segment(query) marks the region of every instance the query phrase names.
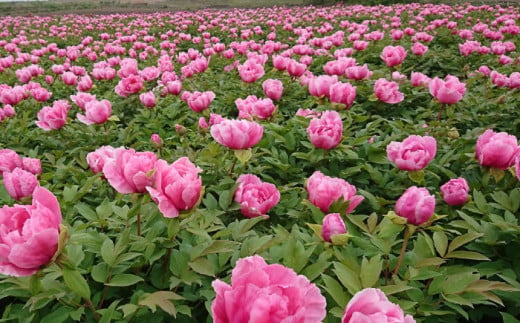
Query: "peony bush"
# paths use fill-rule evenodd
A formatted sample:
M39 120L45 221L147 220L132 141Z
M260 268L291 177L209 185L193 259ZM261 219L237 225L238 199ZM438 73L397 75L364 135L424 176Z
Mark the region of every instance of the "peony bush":
M212 322L517 322L520 315L520 234L519 57L520 9L515 6L457 4L453 5L411 4L384 6L348 5L188 11L139 14L4 17L0 22L0 306L2 320L30 322Z

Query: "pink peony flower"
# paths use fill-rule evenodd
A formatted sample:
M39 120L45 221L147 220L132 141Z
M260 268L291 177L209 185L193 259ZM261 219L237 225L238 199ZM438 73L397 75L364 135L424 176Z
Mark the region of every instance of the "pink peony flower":
M466 89L465 83L460 82L458 78L454 76L449 75L446 76L444 81L436 77L429 83L429 87L431 95L435 97L440 103L447 104L453 104L459 102L464 96Z
M332 76L326 75L321 75L316 77L311 78L308 85L309 92L312 96L319 97L328 97L330 93L330 89L332 85L338 82L338 79L336 75Z
M39 111L37 115L38 121L35 122L38 127L46 131L59 129L64 126L67 121L67 112L71 108L69 104L66 100L59 100L54 102L52 107L46 106Z
M304 276L298 275L291 269L278 264L268 265L262 257L257 255L239 259L232 272L230 285L220 280L215 280L212 285L216 293L216 297L211 306L214 323L270 322L320 322L326 317L326 300L320 293L319 289Z
M196 91L194 92L186 92L182 93L184 98L185 96L185 100L190 108L192 110L196 112L201 112L209 107L211 103L215 97L215 93L211 91L201 92ZM186 96L184 93L187 93Z
M150 91L140 94L139 98L141 103L146 107L148 108L152 108L155 107L156 103L156 99L155 94L151 91Z
M417 42L412 45L411 50L414 55L422 56L423 55L428 51L428 47L422 44L422 43Z
M435 207L435 197L429 194L428 190L425 188L420 188L413 186L407 189L397 201L395 207L395 212L400 216L406 218L408 223L415 225L420 225L428 221L433 214Z
M338 178L326 176L319 171L315 171L308 179L306 185L306 189L309 195L309 199L312 204L321 209L324 213L328 213L331 205L335 202L341 199L345 201L349 200L349 204L346 213L350 213L363 201L364 197L356 194L357 190L356 187L350 184L345 180Z
M266 213L280 201L280 194L275 185L261 181L257 176L250 174L244 174L239 177L237 181L239 185L236 190L234 196L234 200L241 205L241 211L244 216L251 218L261 216L265 218L269 217Z
M115 88L115 92L119 95L123 97L128 97L129 95L137 93L143 88L144 84L143 80L140 76L136 75L131 75L122 79L121 79Z
M397 83L393 81L389 81L383 78L379 78L375 83L374 88L374 92L378 99L383 102L391 104L395 104L400 102L404 100L404 94L399 91L399 87Z
M328 242L332 242L332 236L339 234L343 234L347 232L345 224L339 213L330 213L325 216L323 220L322 231L322 238Z
M123 148L116 148L109 146L102 146L94 151L87 154L86 159L89 166L93 173L96 174L103 171L103 167L108 159L113 159L115 156L115 151L118 149L125 149Z
M422 73L418 72L411 72L410 81L413 87L428 87L431 80L428 76Z
M403 62L407 55L406 50L401 46L386 46L383 50L381 56L380 55L381 58L385 63L388 67L391 67L399 65Z
M38 181L35 175L30 172L17 167L13 171L9 172L10 171L3 172L3 183L6 190L10 196L14 199L18 201L23 198L31 196L34 190L38 185Z
M445 202L449 205L461 205L467 202L468 197L469 187L467 182L464 178L460 177L456 179L451 179L440 187L441 193Z
M253 95L249 95L245 100L240 98L235 100L235 103L239 112L239 118L249 119L256 118L263 120L270 118L273 114L276 109L276 107L272 101L272 100L268 98L264 99L260 99Z
M238 69L239 74L243 82L248 83L252 83L262 77L265 73L263 65L256 63L255 62L251 60L247 60L244 64L238 65L237 69Z
M430 161L436 156L437 143L434 137L428 136L411 135L401 142L392 141L386 148L388 160L396 164L399 169L409 171L421 170L427 166Z
M517 142L517 138L513 135L510 135L505 132L496 133L492 130L488 128L477 140L475 152L477 159L481 166L499 168L504 170L512 166L515 161L515 157L520 153L520 149Z
M331 149L339 145L342 139L343 125L340 115L335 111L324 111L320 118L313 118L310 122L307 128L307 133L311 142L316 148L325 149Z
M364 66L357 66L349 67L345 70L345 74L349 79L354 80L359 80L370 79L370 78L373 74L373 72L368 69L367 64L362 65Z
M106 100L96 101L98 100L93 100L85 103L85 115L79 114L79 112L76 116L80 122L88 125L95 124L101 124L107 121L110 116L112 109L110 101Z
M179 211L186 211L192 209L200 199L202 190L202 179L198 175L202 170L189 161L188 157L182 157L169 166L165 160L158 160L155 164L156 174L152 185L145 187L151 197L158 205L159 209L164 216L170 218L179 216Z
M93 95L89 93L83 92L79 92L75 95L70 95L70 99L82 110L85 110L85 105L86 103L91 101L96 100L96 95Z
M108 158L104 160L103 173L105 177L114 189L123 194L138 193L142 193L146 192L146 187L151 186L154 180L155 170L155 164L157 160L157 156L152 152L137 152L133 149L127 149L122 148L114 150L114 158Z
M392 322L399 323L416 323L412 316L404 314L403 310L397 305L389 301L384 293L380 289L374 288L366 288L356 293L346 306L342 319L342 323L359 323L364 322L383 323L388 323Z
M276 79L266 79L262 84L263 91L266 96L272 100L277 101L281 99L283 91L283 84L280 80Z
M50 261L57 251L59 235L59 226L62 220L60 208L56 197L46 189L42 187L37 187L33 193L31 205L16 205L12 207L5 206L0 209L0 248L2 252L0 259L0 272L5 275L16 276L29 276L37 272L41 266Z
M337 82L330 87L330 91L329 96L330 102L334 103L338 103L344 105L346 109L350 108L354 101L356 97L356 87L348 83Z
M10 149L1 149L0 152L0 175L5 172L10 172L14 170L15 168L23 166L22 165L22 158L14 151Z
M31 173L35 175L41 174L42 172L42 168L40 159L36 158L23 157L22 161L22 165L21 167L22 169Z
M216 141L225 146L235 150L247 149L257 144L262 138L264 128L263 126L253 121L241 120L236 120L222 119L220 122L212 125L210 131L211 135ZM210 119L210 125L211 123L211 117Z

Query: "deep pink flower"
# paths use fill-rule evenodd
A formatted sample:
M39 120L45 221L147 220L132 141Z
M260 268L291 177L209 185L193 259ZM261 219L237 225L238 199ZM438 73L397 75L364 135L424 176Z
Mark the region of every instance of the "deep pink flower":
M190 108L192 110L196 112L201 112L209 107L211 103L215 97L215 93L211 91L199 92L200 91L188 92L187 91L182 94L186 98L185 100ZM184 93L187 93L186 96Z
M212 125L210 131L211 134L214 139L221 144L232 149L240 150L249 148L257 144L262 139L263 131L263 126L253 121L241 120L234 120L224 119L217 123Z
M0 272L5 275L16 276L29 276L37 272L41 266L50 261L58 249L59 229L62 219L60 208L56 197L46 189L42 187L37 187L33 193L31 205L16 205L12 207L5 206L0 209L0 250L2 250L0 260Z
M257 255L239 259L232 272L230 285L220 280L215 280L212 285L216 293L216 297L211 306L214 323L270 322L320 322L326 317L326 299L320 294L320 290L303 275L298 275L291 269L278 264L268 265L262 257Z
M155 107L156 103L156 99L155 94L151 91L150 91L140 94L139 98L141 102L144 106L148 108L152 108Z
M399 169L409 171L421 170L426 167L436 154L437 144L435 138L428 136L411 135L401 142L392 141L386 148L388 160L396 164Z
M379 78L375 83L374 88L374 92L378 99L383 102L391 104L395 104L400 102L404 100L404 94L399 91L399 87L397 83L393 81L389 81L383 78Z
M235 100L235 103L239 112L239 118L249 119L256 118L263 120L267 119L272 116L276 108L276 107L270 98L260 99L253 95L249 95L245 100L240 98Z
M127 77L119 81L119 82L115 88L115 92L119 95L123 97L128 97L129 95L137 93L143 88L144 84L143 80L140 76L136 75L131 75Z
M18 201L23 198L31 196L34 190L38 185L38 181L35 175L30 172L17 167L13 171L9 172L10 171L3 172L3 183L6 190L10 196L14 199Z
M67 121L67 112L71 108L69 103L65 100L59 100L54 102L52 107L46 106L39 111L37 115L38 121L35 122L38 127L46 131L59 129L64 126Z
M188 157L182 157L169 166L165 160L158 160L155 164L156 174L152 185L145 187L152 198L158 205L159 209L164 216L170 218L179 216L179 212L192 209L200 199L202 190L202 180L198 174L203 171L188 160Z
M426 188L420 188L413 186L407 189L396 202L395 209L396 214L407 219L407 222L414 225L420 225L428 221L434 212L435 206L435 197L429 193Z
M459 102L463 98L466 91L466 87L464 83L460 82L458 78L451 75L445 76L445 80L441 80L440 78L436 77L429 83L429 87L431 95L435 97L440 103L447 104L453 104Z
M22 165L22 159L14 150L8 149L1 149L0 152L0 175L4 172L10 172L14 170L15 168L23 166Z
M280 80L276 79L267 79L262 83L262 87L265 95L269 98L275 101L277 101L281 99L283 91L283 84Z
M407 55L406 50L401 46L386 46L383 50L381 56L381 58L385 63L388 67L391 67L399 65L403 62Z
M343 104L347 110L352 105L356 97L356 87L348 83L337 82L330 87L330 91L329 96L330 102L335 103Z
M115 148L111 146L102 146L94 151L87 154L86 159L89 166L93 173L98 173L102 171L105 164L108 159L112 159L115 157L115 153L116 149L125 149L123 148Z
M321 75L316 77L311 78L308 85L309 92L312 96L319 97L328 97L330 93L330 89L332 85L338 82L338 79L336 75L332 76L326 75Z
M257 176L250 174L243 174L238 178L237 183L239 184L234 194L234 200L241 205L241 211L244 216L251 218L261 216L265 218L269 217L266 213L280 201L280 194L275 185L270 183L262 182Z
M245 64L238 65L237 69L238 69L239 74L243 82L248 83L252 83L262 77L265 73L263 65L254 62L254 61L250 60L246 60Z
M32 174L37 175L42 173L42 168L40 159L37 158L23 157L22 161L22 165L21 167L22 169L32 173Z
M315 171L308 179L306 185L306 189L309 195L309 201L325 213L329 213L329 209L332 204L341 199L345 201L349 200L349 204L346 213L350 213L363 201L364 197L356 194L357 190L356 187L350 184L346 181L340 178L330 177L323 174L319 171Z
M320 118L313 118L310 122L307 128L307 133L312 144L316 147L322 149L331 149L337 147L342 140L343 124L340 115L335 111L324 111Z
M487 129L477 140L475 152L476 153L476 157L481 166L484 166L498 168L505 170L514 164L515 158L520 152L520 148L518 145L517 138L513 135L503 132L495 133L492 129Z
M89 93L83 92L79 92L75 95L70 95L70 98L80 109L85 110L85 105L86 103L91 101L96 100L96 95L93 95Z
M323 219L322 232L322 239L328 242L332 242L332 236L339 234L343 234L347 232L345 224L339 213L331 213L326 215Z
M76 116L80 122L88 125L95 124L101 124L107 121L111 114L112 108L110 101L106 100L96 101L98 100L93 100L85 103L85 115L79 114L79 112Z
M428 76L422 73L418 72L411 72L410 83L411 81L412 86L417 87L428 87L431 80Z
M370 78L373 74L373 72L368 69L367 64L362 65L364 66L357 66L349 67L345 70L345 74L349 79L354 80L359 80L370 79Z
M346 306L342 319L342 323L412 323L416 323L412 316L404 314L403 310L396 304L390 302L382 291L376 288L366 288L356 293Z
M464 204L468 199L469 186L467 182L464 178L460 177L458 178L450 180L441 186L440 188L444 201L449 205L460 205Z
M142 193L146 192L146 187L152 185L155 173L155 164L157 160L157 156L152 152L137 152L133 149L125 149L121 148L114 151L114 158L109 158L104 160L103 174L113 188L123 194L138 193Z

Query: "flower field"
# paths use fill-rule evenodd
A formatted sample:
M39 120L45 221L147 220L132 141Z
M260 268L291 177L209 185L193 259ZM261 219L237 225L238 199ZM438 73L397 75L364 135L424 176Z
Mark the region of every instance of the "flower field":
M284 7L104 15L6 16L0 22L0 247L0 314L3 322L334 322L520 322L520 147L516 136L520 134L520 11L519 7L413 4L372 7L346 4L327 7Z

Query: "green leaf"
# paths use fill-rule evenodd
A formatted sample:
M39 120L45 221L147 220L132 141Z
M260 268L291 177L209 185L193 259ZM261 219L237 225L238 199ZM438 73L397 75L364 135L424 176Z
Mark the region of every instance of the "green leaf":
M387 285L378 287L380 289L386 294L384 295L391 295L414 288L414 287L406 285Z
M488 207L487 202L483 194L479 191L475 189L473 191L473 198L478 210L482 212L482 214L487 214L489 211Z
M81 297L85 299L90 299L90 289L88 284L84 277L76 270L70 269L66 267L63 267L62 272L65 284L74 292Z
M446 262L445 261L445 260L441 258L437 257L434 257L430 258L425 258L417 262L415 265L416 268L426 267L433 266L439 266Z
M458 305L462 305L469 306L472 308L474 307L472 302L459 295L455 294L444 295L443 293L443 298L447 301Z
M199 258L194 261L189 263L189 266L196 272L203 275L215 277L215 269L213 264L206 258Z
M444 294L456 294L464 291L467 286L471 283L475 282L480 278L479 274L468 272L463 272L463 273L448 275L442 285L442 290Z
M344 287L348 289L349 293L353 295L363 288L360 281L359 274L355 272L341 263L337 262L334 262L334 269L333 271L341 282Z
M373 287L379 280L383 265L383 261L381 260L380 256L376 256L368 260L365 258L362 259L360 274L361 284L363 288Z
M311 228L311 229L314 233L319 239L323 239L322 234L322 225L318 224L306 223L309 228Z
M424 180L425 174L423 170L419 170L415 171L409 171L408 174L408 178L415 183L422 185L424 184Z
M77 203L74 207L78 212L81 215L89 221L92 222L97 221L98 219L96 212L86 204L82 203Z
M501 315L503 319L503 323L520 323L520 320L516 319L515 317L508 313L502 312L500 312Z
M119 300L115 300L117 301L112 302L108 308L99 311L102 315L101 320L98 322L103 323L110 323L115 312L116 308L120 301Z
M348 298L344 291L343 287L334 279L331 277L324 274L321 275L321 276L325 284L324 288L328 293L341 308L344 308L348 301Z
M115 252L115 249L113 241L109 238L107 237L103 242L102 246L100 251L102 259L112 268L115 264L116 258L117 256Z
M142 277L136 275L130 274L119 274L113 276L108 283L104 285L111 286L122 287L126 286L130 286L135 284L144 280Z
M251 149L243 149L241 150L234 150L234 153L237 159L244 165L250 160L252 156L252 152Z
M131 315L136 312L139 308L137 305L133 304L126 304L119 307L119 308L123 313L123 318L125 318Z
M433 233L433 239L435 248L441 257L445 257L446 251L448 244L448 239L445 233L441 231L437 231Z
M489 261L490 259L483 255L479 253L471 251L453 251L446 254L445 258L452 258L461 259L476 260Z
M64 322L67 320L72 309L69 307L62 306L52 311L41 319L40 323L55 323Z
M331 240L333 245L341 246L345 245L352 236L350 234L346 233L342 234L335 234L331 236Z
M219 201L218 200L219 205L222 210L227 210L231 204L233 199L234 191L227 190L225 191L220 192Z
M146 294L139 300L138 304L142 306L147 306L154 314L158 305L163 311L174 317L176 316L176 309L172 301L175 300L180 300L183 298L173 292L167 291L160 291L150 294Z
M94 280L95 281L101 283L105 283L109 275L109 267L106 263L102 262L93 266L91 270L91 275Z
M222 253L233 252L239 248L240 243L234 241L224 240L215 240L197 256L200 257L210 254Z
M483 233L472 232L468 232L468 233L461 236L455 237L449 245L448 252L449 253L455 250L463 245L468 243L484 235L483 234Z

